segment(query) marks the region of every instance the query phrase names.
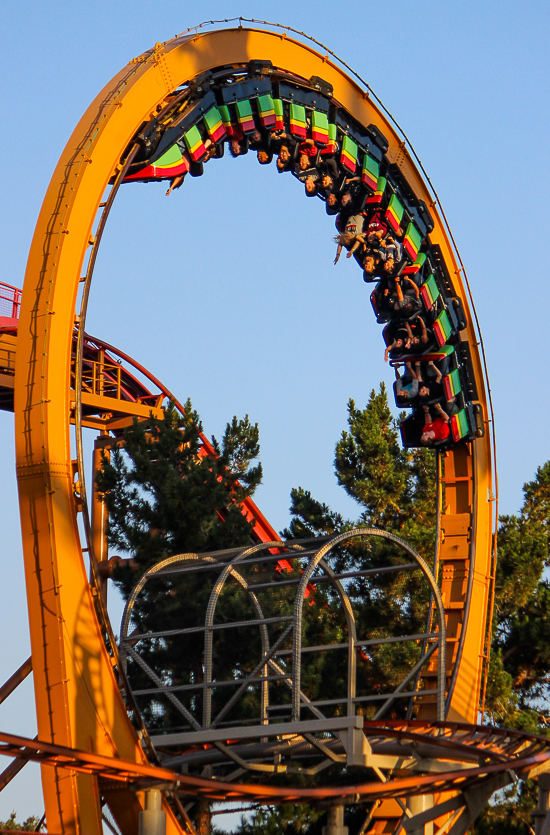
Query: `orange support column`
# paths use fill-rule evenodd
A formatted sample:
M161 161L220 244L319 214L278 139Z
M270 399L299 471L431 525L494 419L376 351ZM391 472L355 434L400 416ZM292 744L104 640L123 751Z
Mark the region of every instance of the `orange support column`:
M101 470L104 456L109 457L112 439L108 434L102 434L95 439L93 454L93 460L92 511L91 517L92 537L92 542L95 558L98 563L108 560L108 543L107 538L108 514L105 502L101 501L99 492L96 486L95 479L96 473ZM101 592L106 604L107 598L108 580L100 576L99 582Z

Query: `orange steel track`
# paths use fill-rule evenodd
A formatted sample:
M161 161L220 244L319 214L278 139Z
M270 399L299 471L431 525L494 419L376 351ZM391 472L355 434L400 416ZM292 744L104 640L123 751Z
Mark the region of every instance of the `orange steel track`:
M480 403L487 430L489 421L483 375L471 310L454 253L431 194L415 166L405 143L363 89L326 56L291 38L267 31L241 28L175 38L134 59L110 81L87 110L70 139L53 174L34 233L25 279L17 341L17 368L14 399L17 465L39 740L45 745L54 745L147 768L147 760L124 707L115 676L116 656L108 654L96 608L97 589L89 584L78 530L78 515L82 508L76 487L84 473L78 473L70 452L70 425L79 401L71 387L72 340L75 324L84 329L84 321L74 313L86 256L95 257L97 243L91 235L108 184L123 170L123 156L141 124L150 119L174 88L216 66L244 64L253 59L270 60L275 67L305 77L320 76L334 87L334 96L361 125L376 124L389 140L388 156L401 170L418 197L426 201L436 225L429 239L439 245L466 314L467 327L462 336L469 339ZM444 453L445 505L441 521L442 594L447 618L450 703L448 718L459 721L475 722L478 708L486 633L488 591L491 571L492 470L489 431L485 436ZM56 759L45 758L42 775L49 831L93 835L102 831L99 780L93 773L55 767ZM143 802L142 795L123 788L109 794L108 804L123 834L137 832L137 816ZM181 831L177 821L167 806L167 835ZM244 789L225 786L225 796ZM278 790L264 790L273 797Z
M221 780L196 777L156 766L126 761L4 733L0 733L0 754L27 759L99 778L144 788L162 784L187 797L201 796L213 801L232 800L273 803L300 803L332 799L340 801L350 798L354 800L393 799L424 793L443 793L480 785L485 779L513 768L516 775L532 774L549 759L550 741L545 738L531 736L517 732L450 723L392 722L379 724L366 722L364 734L399 740L401 753L407 751L406 743L417 749L430 746L441 748L442 757L450 759L452 753L488 760L485 764L438 773L393 779L387 782L354 782L336 787L298 788L240 783L229 784ZM462 743L453 733L458 730L466 741Z

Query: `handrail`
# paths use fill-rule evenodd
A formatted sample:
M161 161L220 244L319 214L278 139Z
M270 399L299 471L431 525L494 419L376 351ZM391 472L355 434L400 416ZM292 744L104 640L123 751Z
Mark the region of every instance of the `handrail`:
M14 287L4 282L0 282L0 318L3 318L2 313L2 302L6 302L12 307L11 316L7 315L5 318L9 318L15 319L19 318L21 299L21 294L22 292L20 288ZM6 296L5 291L9 291Z

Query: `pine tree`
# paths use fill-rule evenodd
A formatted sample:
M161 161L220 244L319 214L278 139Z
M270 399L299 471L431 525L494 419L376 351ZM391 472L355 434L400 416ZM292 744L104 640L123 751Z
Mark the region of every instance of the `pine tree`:
M258 453L258 429L246 420L229 423L221 443L215 445L219 458L201 457L200 421L188 402L184 419L170 408L164 421L135 424L124 432L123 443L114 453L97 480L110 512L110 544L136 560L138 573L127 568L117 574L116 581L126 597L142 571L167 555L248 545L252 529L239 510L244 497L253 493L261 478L261 466L253 465ZM487 675L486 719L494 724L547 735L550 674L550 586L544 575L549 565L550 461L538 469L534 479L524 486L524 504L519 514L500 517L491 663ZM431 564L435 533L435 462L432 450L402 450L398 437L398 422L391 414L383 384L378 392L372 391L366 409L358 409L352 400L348 406L348 427L336 445L335 470L338 483L358 503L358 519L346 519L300 487L291 492L291 523L283 535L291 539L337 533L357 527L377 527L401 535ZM428 596L417 572L356 579L347 588L355 611L359 635L375 636L421 632L425 628ZM201 580L163 581L144 596L135 613L139 630L168 629L170 624L195 626L212 586L203 576ZM529 781L507 791L487 808L474 827L478 835L521 835L532 831L530 814L535 804L536 786ZM202 674L202 643L181 638L176 642L153 642L144 656L167 683L200 681ZM357 683L365 692L386 692L415 661L414 650L386 644L365 654ZM375 540L357 540L333 552L330 561L336 571L365 570L409 561L397 547ZM338 601L328 586L318 585L311 606L304 607L304 643L321 644L339 640ZM319 816L301 808L259 813L243 822L239 831L249 835L279 831L317 835L323 821ZM313 660L304 664L303 682L313 698L330 698L346 677L345 665L325 654L311 654ZM245 675L230 644L220 645L226 669ZM157 713L144 717L151 725L173 722L170 704ZM291 605L287 594L271 594L273 609L282 613ZM227 603L229 620L245 605L236 592ZM350 808L346 813L359 821L363 810Z
M550 734L550 584L544 575L550 564L550 461L524 487L524 503L519 515L501 516L499 521L492 650L486 692L486 720L498 726L520 729L530 733L545 735ZM336 448L335 467L337 480L363 509L357 522L346 520L302 489L292 491L292 518L287 534L297 536L337 532L361 525L380 527L402 536L430 562L435 532L434 469L433 453L423 450L408 452L401 449L397 437L397 422L392 420L383 386L378 393L372 391L367 408L358 412L352 400L349 404L348 431L343 432ZM476 835L526 835L533 832L531 814L536 805L536 782L522 781L499 796L488 806L475 825ZM405 627L402 606L404 590L393 585L377 584L371 580L358 588L353 607L368 606L368 618L371 625L376 612L373 600L379 602L378 625L388 630ZM385 545L367 548L362 543L339 555L337 568L375 567L380 550L387 553ZM422 625L422 606L406 609L410 627ZM390 650L385 669L399 670L401 660ZM374 674L381 683L384 677L373 661L369 674L371 688ZM312 823L307 835L315 835L317 825ZM383 685L392 684L389 676ZM258 835L266 827L257 827Z
M498 536L498 556L495 591L495 607L493 627L493 653L489 672L486 704L489 717L494 723L540 733L546 726L545 712L540 707L548 702L550 681L550 587L543 573L550 563L548 537L549 533L550 505L549 496L550 466L549 462L538 469L534 480L524 485L524 503L519 515L500 516Z
M12 811L8 820L6 821L0 821L0 829L4 829L16 831L30 832L39 831L39 826L43 823L42 819L36 816L31 816L20 823L17 820L17 816L15 811Z
M549 539L550 527L550 466L550 461L537 470L535 478L524 486L524 503L519 515L500 516L492 649L486 697L486 719L494 724L543 735L550 733L549 697L550 675L550 586L543 573L550 565ZM334 533L361 525L380 527L398 534L409 542L430 562L435 532L434 455L426 450L404 451L397 441L397 422L392 420L383 386L378 393L372 392L366 410L357 410L352 400L349 404L348 431L343 432L336 448L335 467L337 480L363 510L358 521L346 520L302 489L292 491L292 519L287 534L293 536ZM531 780L510 788L489 805L475 825L476 835L526 835L533 832L531 814L536 805L536 784ZM395 616L394 606L402 607L403 588L370 582L357 589L354 606L368 603L369 624L373 617L373 598L380 603L379 628L404 628L403 617ZM379 551L386 551L385 545L366 548L361 544L350 548L338 556L338 568L375 567ZM407 608L410 626L422 624L422 607L415 612ZM390 651L385 670L399 668L401 660ZM376 672L381 683L383 678L374 658L369 673L370 684ZM313 820L303 831L316 835L317 825ZM265 825L257 825L257 835L267 830Z
M247 416L241 422L235 417L227 425L222 441L212 440L217 457L202 455L201 426L199 417L188 400L183 417L172 405L165 411L163 420L151 418L147 423L135 421L123 432L123 443L115 448L110 459L105 458L102 472L97 475L97 486L102 493L109 512L109 544L131 555L142 570L146 569L163 557L187 551L208 551L249 544L253 525L241 513L240 507L245 498L252 495L261 481L262 469L260 464L252 466L259 453L259 433L257 425L252 425ZM124 580L135 583L135 576L129 574L116 578L125 594L130 590Z
M313 834L313 829L316 835L321 833L321 823L326 817L326 810L313 808L302 804L293 804L260 808L254 811L249 817L242 816L238 830L241 835L278 835L301 835L305 833Z
M495 588L492 653L488 674L486 701L486 718L493 724L545 736L549 736L550 636L550 586L544 575L550 563L549 546L550 502L550 461L538 468L534 480L524 485L524 502L519 515L500 516L498 535L498 557ZM536 782L523 781L509 789L488 806L475 825L475 835L527 835L534 831L531 815L536 806Z
M144 570L166 557L184 553L197 553L250 545L253 525L241 512L242 501L254 493L262 477L261 464L254 464L259 452L259 429L246 418L228 423L221 442L211 439L217 456L203 455L199 417L188 400L183 417L171 405L165 412L163 420L134 421L123 433L122 441L105 460L96 480L109 512L108 544L134 560L115 572L114 580L126 600ZM161 632L191 628L201 624L215 577L205 573L156 579L147 584L133 611L134 624L140 633ZM203 634L192 633L151 639L140 644L140 655L163 683L176 686L201 683L203 676ZM182 716L169 700L161 699L143 705L144 720L152 727L182 725ZM225 641L222 658L228 674L238 671L238 646ZM129 659L129 675L134 689L153 686L144 671ZM178 694L178 698L197 719L201 719L202 701L194 692L188 696ZM225 603L227 613L234 615L244 603L237 593Z
M308 491L298 488L291 492L291 507L292 521L286 533L292 537L335 533L357 525L380 528L397 534L405 538L431 562L435 530L434 457L424 449L405 451L399 443L398 420L394 419L389 408L385 386L381 384L379 393L372 391L366 409L358 410L353 400L348 403L348 431L344 431L336 447L335 466L337 481L363 510L358 521L345 520L322 503L313 499Z
M388 405L386 389L382 383L379 392L372 390L366 409L359 410L352 399L348 405L348 427L336 445L335 466L337 481L356 502L361 512L357 520L345 519L300 487L291 492L291 523L284 533L288 538L333 534L359 527L374 527L402 536L431 564L433 560L435 529L435 465L433 453L424 449L405 451L399 443L398 420L394 419ZM428 611L429 591L420 571L356 577L347 587L355 615L358 634L362 640L424 632ZM420 657L420 644L379 644L362 653L358 669L358 687L366 694L390 692ZM336 571L372 571L388 565L400 565L411 561L402 549L384 539L356 540L334 552L330 562ZM376 709L372 704L362 709L366 718L372 718ZM330 677L327 670L327 677L334 687L334 676Z

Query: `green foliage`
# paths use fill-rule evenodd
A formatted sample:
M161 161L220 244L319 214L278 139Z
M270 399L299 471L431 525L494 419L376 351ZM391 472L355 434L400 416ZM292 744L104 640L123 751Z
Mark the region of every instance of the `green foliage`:
M528 518L533 522L539 522L547 532L550 525L550 461L538 468L534 480L525 484L524 489L525 499L522 514ZM546 555L546 562L548 565L548 552Z
M534 824L531 814L536 806L536 783L532 780L521 782L516 786L499 793L495 801L489 805L475 823L473 830L474 835L534 835Z
M273 807L261 808L255 811L249 816L242 816L239 827L235 830L238 835L305 835L313 829L320 831L320 827L315 825L319 819L326 816L326 812L303 805L294 804Z
M123 433L124 447L114 452L97 481L110 511L110 544L135 558L140 572L167 555L249 544L251 527L238 509L245 496L252 495L261 478L261 468L253 463L258 453L258 430L247 419L230 423L220 444L214 443L220 458L200 457L200 423L189 403L183 420L170 408L164 421L150 421L147 429L137 422ZM487 675L486 718L494 724L546 735L548 689L550 682L550 585L543 574L550 565L549 545L550 495L550 462L537 469L535 478L524 486L524 504L519 514L500 517L491 663ZM348 406L348 427L336 445L335 469L338 482L357 503L358 519L346 519L302 488L291 491L291 524L282 534L290 539L338 533L357 527L377 527L403 537L431 564L435 532L435 456L431 450L402 450L398 437L398 422L392 418L383 384L361 411L352 400ZM426 627L429 593L419 572L395 573L359 577L347 585L360 639L420 632ZM201 580L165 581L145 595L136 611L137 628L150 630L171 625L195 625L213 586L203 574ZM415 661L421 648L413 643L372 646L358 658L358 686L363 692L380 693L392 688ZM521 835L532 831L530 815L534 805L534 785L522 783L515 789L499 794L475 825L476 835ZM180 636L176 643L164 639L151 643L144 656L164 681L181 685L202 680L202 644ZM344 640L345 628L337 598L328 586L320 585L304 607L304 645ZM333 552L329 562L336 571L369 571L410 561L400 549L386 542L359 539ZM246 835L270 835L275 832L318 834L323 820L306 807L284 807L243 818L239 831ZM302 684L312 698L337 696L346 678L346 660L334 653L306 654ZM237 677L250 673L234 647L246 636L230 642L219 639L217 662ZM293 599L285 586L260 599L265 615L290 613ZM246 612L247 601L236 586L224 597L219 616L228 620ZM126 597L138 576L127 568L115 578ZM152 723L174 722L173 707L165 704L156 716L152 708L148 720ZM256 709L252 695L241 707L242 717ZM277 581L273 566L254 579ZM251 658L262 651L246 633ZM185 702L199 716L200 700ZM290 565L291 576L300 576L298 563ZM160 617L154 603L160 599L164 601ZM133 670L137 682L141 671Z
M496 580L496 613L499 623L508 621L518 609L526 604L536 589L545 564L547 548L547 536L542 524L529 518L527 514L523 513L519 516L500 516L498 539L498 568ZM522 583L518 585L517 580L520 575Z
M291 492L291 508L292 520L286 534L294 538L339 532L355 526L377 527L404 537L430 562L433 549L435 530L435 460L433 454L424 449L403 450L399 442L398 422L393 418L389 408L385 386L381 384L379 393L372 391L366 409L358 410L353 400L348 403L348 431L343 431L340 439L336 446L335 467L337 481L358 504L361 514L357 521L345 520L326 505L312 498L311 494L300 487Z
M199 417L188 400L183 417L171 406L166 410L164 420L149 419L146 423L135 422L124 431L121 444L105 460L96 480L109 512L109 544L134 559L134 566L126 565L115 573L115 580L126 600L143 571L167 556L192 552L205 552L251 544L252 525L241 512L242 501L253 494L262 477L261 465L254 463L259 451L259 429L246 418L229 422L220 443L212 439L217 458L204 454ZM155 579L147 585L134 610L134 623L140 632L163 632L195 627L202 622L214 579L203 573ZM162 682L176 686L196 684L203 680L203 638L195 633L156 638L140 644L140 654ZM143 705L144 717L151 726L182 725L182 715L169 700ZM225 669L239 675L239 634L233 642L221 640L219 647ZM247 606L242 589L235 589L224 601L224 612L229 617ZM134 688L152 685L141 667L130 661L129 672ZM202 703L195 693L179 699L193 715L201 719Z
M253 494L262 477L261 465L251 466L259 452L259 434L257 425L252 425L247 417L241 421L236 418L227 426L221 444L212 439L217 458L201 455L201 426L199 417L188 400L182 417L172 405L166 410L164 420L151 419L146 423L136 421L123 432L123 448L115 448L110 460L105 459L102 473L98 473L97 484L104 497L109 513L109 544L131 555L143 570L164 557L187 551L206 551L249 544L252 527L240 511L242 501ZM124 593L128 591L127 585L118 577Z
M250 814L241 817L240 824L234 831L236 835L322 835L322 831L327 823L327 809L298 804L259 808ZM367 813L363 806L346 806L344 810L344 824L352 835L362 830ZM216 828L213 835L226 835L224 831Z
M538 469L534 480L524 486L524 504L519 514L500 518L498 537L498 557L495 587L495 607L493 627L493 654L488 679L486 707L492 721L512 727L530 728L534 732L545 732L545 722L540 710L542 698L547 698L550 681L550 587L544 576L544 571L549 563L548 540L550 462Z
M385 387L382 383L379 392L372 391L366 409L359 410L352 399L348 405L348 430L344 431L336 446L335 469L338 482L357 503L360 514L357 520L346 520L302 488L293 490L291 496L291 523L283 535L296 538L338 533L360 527L374 527L402 536L432 565L435 531L435 459L433 453L424 449L410 451L402 449L399 441L398 422L391 416ZM355 616L358 638L363 640L424 632L428 614L429 590L424 577L418 571L391 573L358 577L346 585ZM417 643L375 645L360 654L358 666L358 689L365 694L385 693L394 688L420 657L421 646ZM334 552L330 562L336 571L375 571L389 565L397 566L411 561L402 548L385 540L369 538L357 540ZM364 709L365 716L372 717L376 710L372 705ZM335 683L334 670L330 682Z
M20 823L16 821L16 812L12 811L8 820L6 821L0 821L0 829L6 829L16 831L38 831L38 827L41 821L41 818L34 816L29 816L27 819Z
M524 486L525 499L520 514L501 517L499 527L492 656L487 678L486 709L489 722L536 734L548 735L546 706L550 681L550 586L543 573L550 564L549 545L550 507L550 462L538 468L535 478ZM335 467L338 481L357 502L362 512L357 522L344 519L302 489L292 491L292 521L286 534L296 536L334 533L358 526L376 526L403 536L430 562L434 533L434 455L425 450L402 451L397 438L397 427L389 411L384 388L372 393L366 409L358 411L352 400L349 405L348 431L344 431L336 448ZM425 600L419 587L372 581L358 584L352 602L358 613L358 631L385 634L422 627ZM534 787L521 782L518 787L496 797L476 824L477 835L521 835L532 832L530 814L535 804ZM399 650L391 646L372 655L370 666L365 670L361 686L376 689L390 686L414 659L403 655L405 647L401 644ZM387 545L354 544L336 557L336 568L373 568L389 557Z
M498 536L498 560L496 573L492 655L487 677L486 707L487 719L493 724L525 731L532 734L548 735L548 688L550 684L550 587L543 573L549 564L550 480L550 462L538 468L534 480L524 485L524 502L519 514L500 517ZM536 783L529 781L497 795L477 821L474 830L477 835L525 835L533 832L533 822L530 816L536 805Z

